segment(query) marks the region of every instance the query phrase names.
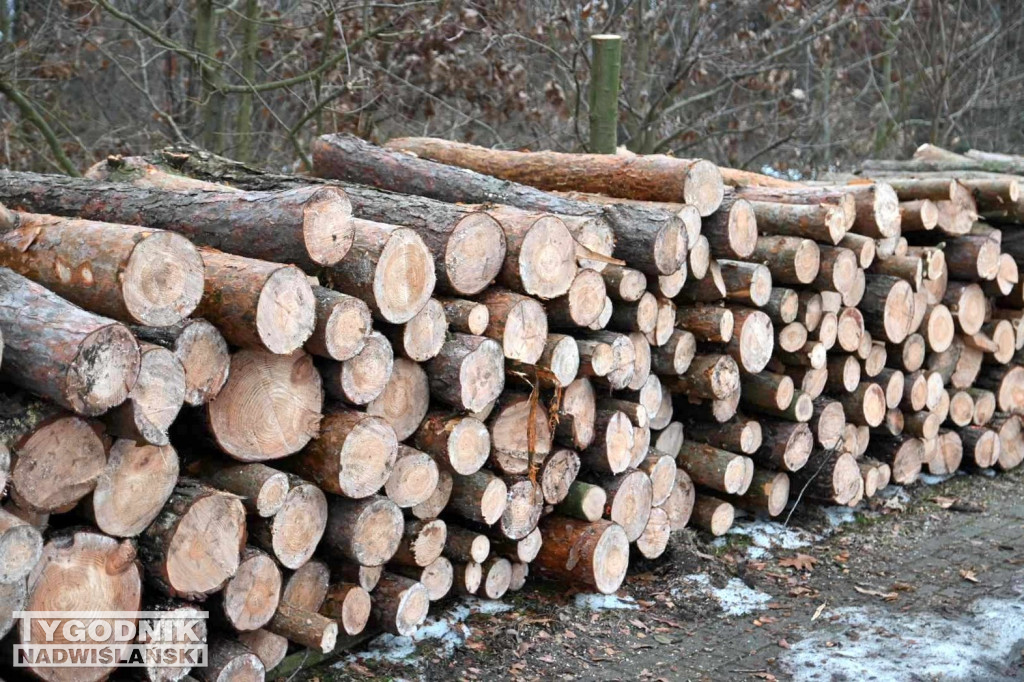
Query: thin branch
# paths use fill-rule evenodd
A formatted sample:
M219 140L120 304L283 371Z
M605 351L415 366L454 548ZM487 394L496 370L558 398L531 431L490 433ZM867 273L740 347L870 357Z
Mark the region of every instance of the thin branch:
M58 138L49 124L39 113L33 105L13 83L0 79L0 92L14 103L25 118L29 122L42 134L58 163L66 174L77 177L80 173L65 153Z

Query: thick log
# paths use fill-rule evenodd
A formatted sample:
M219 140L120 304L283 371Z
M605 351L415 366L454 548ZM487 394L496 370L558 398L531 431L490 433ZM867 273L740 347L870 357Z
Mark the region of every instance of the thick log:
M429 382L427 374L420 365L405 358L397 358L394 362L393 369L383 392L366 406L367 414L381 417L391 424L399 441L403 441L413 434L425 416L429 405Z
M872 238L861 235L851 233L844 236L837 244L854 252L858 260L858 264L861 269L868 269L875 260L877 252L876 241Z
M800 305L798 293L793 289L773 287L768 302L762 309L772 320L774 324L781 326L796 322ZM800 323L806 327L804 321Z
M1018 365L1010 366L996 366L988 365L983 368L974 381L977 387L993 391L996 395L997 407L1000 412L1020 414L1024 413L1024 368ZM954 382L955 387L968 387L970 383L965 386L959 386Z
M567 222L551 214L525 211L509 206L488 207L488 215L497 221L503 229L507 243L507 252L498 280L510 289L543 299L552 299L567 293L578 271L575 257L576 243Z
M743 199L730 196L717 210L702 221L702 235L708 240L711 253L716 258L748 259L755 251L758 229L755 214L749 202Z
M543 352L548 328L546 315L542 306L537 301L513 292L490 289L482 295L480 300L489 309L489 323L484 335L501 343L506 358L532 364L538 360Z
M316 435L321 417L322 397L321 380L310 356L300 351L289 355L278 355L256 350L243 350L232 355L229 378L217 399L206 406L206 419L211 435L220 449L236 459L245 462L276 459L299 451Z
M717 260L710 260L706 277L687 280L675 299L682 303L709 303L725 299L727 293L720 266Z
M726 287L726 300L756 307L767 305L771 294L772 282L772 275L767 266L756 263L721 259L719 263L723 280Z
M596 477L591 479L606 491L606 497L603 515L622 527L629 542L634 542L642 533L647 524L652 506L653 490L651 478L641 470L633 470L626 473L611 477Z
M733 505L728 502L709 495L701 494L696 496L690 521L692 525L717 537L725 534L733 525L735 511Z
M134 384L139 371L140 357L136 341L124 325L82 310L40 286L6 268L0 268L0 328L5 355L1 374L7 380L83 415L97 415L122 402Z
M28 578L24 608L28 611L67 611L70 606L83 613L137 611L141 604L141 571L135 559L135 547L130 540L121 541L84 529L70 529L53 535L43 548L41 558ZM61 627L49 637L45 633L42 619L34 618L20 639L21 645L74 644ZM30 666L30 671L43 680L58 682L86 679L81 669L37 664ZM99 643L108 643L119 650L128 643L114 641L115 618L92 618L93 623L104 620L108 636L103 640L93 640ZM114 665L100 663L88 669L88 679L100 680L114 671ZM80 588L69 594L67 585L75 585Z
M162 346L172 351L184 370L185 388L184 402L193 406L206 404L217 396L227 380L230 364L230 358L227 342L214 325L199 317L168 327L132 326L132 331L141 341Z
M349 256L327 270L324 278L329 287L361 299L368 304L375 317L393 324L405 323L421 310L434 291L436 279L432 254L418 234L413 230L384 223L352 218L355 236Z
M618 303L613 308L612 315L607 326L610 329L626 333L637 331L647 334L655 331L657 325L658 307L658 299L651 292L646 292L634 303Z
M197 249L186 239L177 234L132 226L28 213L14 213L15 227L5 232L0 242L0 264L44 286L60 296L88 310L128 323L152 326L176 325L190 315L198 304L203 293L203 262Z
M902 279L888 275L868 275L867 280L867 287L864 298L859 307L864 319L865 326L874 336L895 344L903 342L911 332L914 310L914 297L911 285Z
M858 465L853 455L835 450L814 449L805 467L791 476L792 489L800 491L809 497L845 505L862 493L863 482Z
M331 570L326 562L313 559L291 573L284 582L280 596L280 603L287 603L296 608L311 611L319 611L326 598L331 576Z
M446 557L439 557L423 568L399 565L391 567L394 573L413 579L419 582L427 589L428 597L431 601L437 601L448 595L454 585L455 573L452 563Z
M950 398L950 403L947 418L952 423L957 426L966 426L972 422L974 414L974 403L973 398L968 392L959 390L951 393ZM926 430L930 431L933 429L929 428ZM916 433L913 435L922 435Z
M9 492L14 503L28 512L46 514L68 509L93 490L106 465L107 458L104 444L95 428L88 422L24 392L0 392L0 443L3 447L3 458L8 465Z
M591 523L556 515L552 515L542 520L540 527L545 540L534 563L541 572L563 581L576 581L594 587L600 592L606 594L614 593L622 583L628 567L629 545L625 533L620 526L610 521L602 520Z
M398 442L393 429L385 420L336 404L329 409L321 422L319 434L289 465L293 471L331 493L355 499L361 499L377 493L393 475L398 455ZM437 478L435 469L434 486Z
M230 344L247 348L263 349L276 354L288 354L302 347L312 334L316 320L316 301L311 287L302 271L293 266L252 259L202 248L201 253L205 269L205 286L202 299L195 313L207 319L219 329Z
M759 470L754 474L751 486L743 496L731 496L726 499L735 507L756 512L765 512L772 517L778 516L784 511L789 499L790 487L790 480L787 473Z
M42 556L43 546L43 539L39 530L19 517L7 511L0 509L0 584L21 583L23 589L26 577L31 573ZM6 619L0 617L0 624ZM8 595L13 597L13 592Z
M45 213L142 226L179 233L195 243L248 257L296 264L307 270L333 265L346 256L353 241L350 202L341 188L311 186L271 192L246 192L209 186L202 189L170 190L161 188L25 173L5 172L0 179L0 199L10 206Z
M103 419L111 435L160 446L169 444L168 429L177 417L184 403L186 388L185 370L174 354L169 350L160 346L143 343L139 345L141 361L137 379L124 402L107 413Z
M1022 437L1022 419L1017 415L1007 415L1001 414L989 423L989 427L997 431L1000 443L999 454L996 464L1001 471L1009 471L1019 466L1024 460L1024 437Z
M967 391L973 399L974 407L972 417L972 423L979 426L983 426L989 423L995 413L997 404L995 393L984 389L976 388L968 388Z
M920 473L925 453L923 440L908 435L888 436L883 436L879 434L872 434L871 441L867 451L868 455L880 461L890 465L892 481L897 484L906 485L915 481Z
M170 596L193 600L202 600L208 595L220 590L237 571L245 541L246 532L244 507L237 497L213 489L192 479L182 478L159 515L140 537L139 551L147 570L147 578L159 591Z
M510 540L520 540L528 536L536 527L544 508L544 496L539 486L527 477L512 476L506 477L507 493L506 504L497 527L502 536Z
M363 566L381 566L394 556L402 539L404 525L401 510L391 501L379 495L358 500L336 497L330 499L326 530L323 534L324 548L331 554Z
M223 589L217 596L216 612L229 626L238 631L250 631L258 629L268 624L278 608L282 582L281 572L274 560L267 553L251 547L246 547L243 551L237 571L227 582Z
M932 231L937 225L939 216L937 206L933 201L926 199L900 202L901 232L906 233Z
M259 629L254 631L238 633L238 640L248 649L257 656L264 666L265 671L273 670L282 662L287 654L289 642L287 638L264 629Z
M957 323L957 327L965 334L970 335L976 334L981 328L985 320L986 305L984 292L979 285L972 283L950 281L942 298L941 302L947 307Z
M546 407L541 400L533 401L528 394L507 394L503 398L499 409L492 414L488 424L491 437L490 463L496 470L508 475L522 475L534 471L551 451L552 441Z
M279 512L270 518L255 517L249 520L250 541L269 552L286 568L297 569L311 558L325 532L328 521L328 502L324 493L316 486L294 475L289 475L289 490Z
M397 458L384 487L387 497L396 503L400 508L411 508L428 500L437 486L439 478L438 466L429 455L404 445L399 445Z
M243 682L258 682L265 679L266 670L262 661L253 651L239 641L224 634L219 634L210 638L208 645L207 666L194 668L196 678L202 682L228 682L236 680Z
M139 445L129 440L118 440L111 446L105 468L97 478L95 488L84 504L83 510L98 528L105 533L117 537L133 537L138 535L157 517L172 493L178 478L179 470L178 454L172 446Z
M390 573L385 572L373 593L370 622L384 631L403 636L409 636L420 626L427 616L430 601L427 588L420 582Z
M459 409L478 411L497 398L504 386L504 373L501 347L494 340L462 334L452 334L445 342L439 354L426 365L430 388L434 396Z

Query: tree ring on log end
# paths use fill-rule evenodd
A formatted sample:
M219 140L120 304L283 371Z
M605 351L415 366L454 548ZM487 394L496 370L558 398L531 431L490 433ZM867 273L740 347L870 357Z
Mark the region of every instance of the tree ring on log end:
M695 206L702 216L707 216L714 212L722 203L724 194L724 187L721 173L716 165L706 160L699 160L687 171L684 181L683 197L684 203Z
M448 239L444 257L445 271L450 288L461 295L472 295L483 291L498 275L504 261L507 246L504 233L496 220L484 212L475 212L459 220Z
M544 216L535 221L523 239L519 254L517 270L525 292L543 299L550 299L564 294L568 291L577 272L575 253L575 241L563 221L552 216Z
M204 276L203 261L197 249L183 236L170 232L155 232L139 241L133 249L124 270L121 281L121 290L128 313L139 324L150 326L167 326L176 324L191 314L198 305L203 294Z
M355 231L350 221L352 214L351 202L343 192L337 188L325 187L315 192L303 206L303 241L306 252L313 262L322 266L331 266L342 260L353 244Z
M593 555L593 570L594 584L598 591L604 594L611 594L617 591L625 577L629 562L629 543L625 531L617 524L609 524L602 533L600 538L596 544Z
M316 302L312 289L303 272L296 267L286 266L278 269L269 276L260 293L256 311L256 327L261 341L267 350L276 354L286 355L300 348L312 334L315 326Z
M407 322L421 310L434 291L436 280L435 266L432 255L418 234L411 229L397 228L390 234L378 260L373 279L373 296L381 315L387 322L398 324Z
M85 416L96 416L123 402L136 382L141 362L140 352L134 336L123 324L111 324L91 332L81 343L78 352L67 371L64 398L74 411Z

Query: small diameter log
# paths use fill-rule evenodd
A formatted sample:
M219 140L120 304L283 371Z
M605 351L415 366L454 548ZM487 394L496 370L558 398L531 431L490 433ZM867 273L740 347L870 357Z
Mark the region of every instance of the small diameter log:
M879 426L884 419L886 408L886 396L884 390L876 383L862 382L856 390L848 394L838 396L838 400L842 403L847 420L854 424L875 427Z
M604 511L604 516L619 524L626 533L627 539L631 542L635 541L643 531L649 518L653 497L652 484L648 475L642 471L634 470L614 477L594 479L607 493Z
M938 210L934 202L928 199L900 202L901 232L918 232L934 230L938 222Z
M956 391L951 394L948 414L947 419L957 426L965 426L973 422L974 410L974 401L971 395L965 391Z
M539 465L551 450L552 440L547 414L547 408L541 400L533 401L528 394L507 394L500 408L491 417L488 424L491 435L491 445L490 464L499 471L508 475L520 475L528 473L534 465Z
M387 497L396 503L400 508L410 508L422 503L430 498L438 484L439 474L438 466L429 455L404 445L399 445L397 458L384 487Z
M385 572L373 593L370 622L387 632L403 636L410 636L426 618L430 602L427 588L419 582L390 573Z
M787 375L793 379L796 390L800 390L813 400L820 396L824 392L828 374L826 367L818 368L782 365L781 367Z
M677 459L678 466L685 471L696 484L729 494L742 494L747 483L746 476L746 464L748 458L701 443L684 442Z
M595 331L577 339L581 360L580 375L593 376L598 383L606 384L614 390L621 390L627 387L633 379L636 363L636 351L632 341L628 335L607 331Z
M434 258L421 237L413 230L368 220L352 219L355 232L353 244L348 257L335 264L324 275L329 287L360 299L368 304L375 317L385 322L396 324L408 322L426 303L434 291L436 278Z
M547 458L540 468L538 480L546 504L555 505L561 502L568 494L571 485L575 481L581 466L580 458L575 451L563 448L557 450Z
M609 264L601 272L606 288L606 294L615 301L622 302L633 302L638 301L647 289L647 279L643 272L628 267Z
M708 239L712 255L719 258L733 258L744 259L749 258L755 249L758 229L755 213L748 201L732 196L713 213L702 220L702 235Z
M455 572L451 561L444 557L439 557L423 568L398 565L392 567L393 572L418 581L427 589L430 601L438 601L450 593L454 584Z
M835 344L838 336L838 314L834 312L823 313L816 331L817 339L826 351L831 350Z
M141 604L142 583L133 543L127 540L120 541L85 529L70 529L54 534L43 548L41 558L27 580L27 595L24 600L24 609L28 611L65 611L72 607L85 613L128 611L138 611ZM59 629L47 637L40 618L32 619L19 643L26 645L74 645ZM49 681L71 681L83 679L82 671L60 667L50 667L37 662L29 668L36 676ZM113 634L116 624L113 618L96 619L106 621L108 635L104 640L94 639L94 643L109 643L121 652L128 643L114 641ZM114 671L114 665L98 665L88 668L89 679L101 679ZM68 585L79 586L69 594Z
M395 467L398 450L398 442L392 427L383 419L365 414L339 404L332 407L321 422L319 435L292 461L291 466L294 471L329 492L355 499L367 497L378 492L390 478Z
M611 329L626 333L634 331L638 331L647 334L654 332L657 326L658 306L658 298L648 291L634 303L618 303L613 307L612 314L607 326Z
M243 350L232 355L229 378L216 400L206 406L206 419L210 433L220 449L236 459L245 462L276 459L299 451L316 435L321 417L322 398L321 379L310 356L300 351L289 355L278 355L258 350Z
M237 571L245 541L246 531L244 506L237 497L219 491L191 479L182 478L159 515L139 538L139 553L146 567L148 580L164 594L191 600L203 600L205 596L220 590Z
M266 671L261 659L252 651L240 642L225 635L217 635L209 639L206 667L197 667L192 671L201 682L258 682L264 679Z
M810 498L829 501L841 505L845 505L862 493L863 482L857 462L853 455L835 450L815 449L805 467L791 476L791 490L803 491Z
M935 454L926 462L929 472L934 475L946 475L954 473L959 469L963 458L963 447L961 439L956 431L943 431L938 435Z
M495 289L489 289L481 295L480 301L489 309L489 323L484 335L501 343L504 356L511 360L517 360L527 364L533 364L538 360L543 352L548 328L546 315L543 307L535 300L517 293Z
M969 426L958 431L962 441L965 459L973 465L979 468L990 468L996 465L1001 455L1001 443L998 432L987 427Z
M402 326L383 325L383 329L397 351L408 359L418 362L425 362L438 354L445 341L448 330L448 323L443 306L438 300L430 298L421 310Z
M552 333L548 335L542 355L533 366L516 361L508 361L507 366L507 377L531 384L538 381L545 387L556 388L565 388L576 378L580 365L579 350L575 339L570 336Z
M808 424L803 423L766 420L761 423L763 436L763 446L750 456L756 463L789 472L795 472L804 467L814 447L814 436Z
M934 352L943 352L952 344L956 329L952 315L947 307L941 304L936 304L927 307L920 329L920 333L928 344L929 349Z
M371 330L372 320L368 306L362 300L317 285L313 290L316 301L316 323L312 334L305 344L305 350L311 354L339 361L349 360L361 351Z
M848 352L855 352L859 349L865 330L863 317L858 308L844 307L838 315L837 324L837 342L842 350Z
M439 466L457 474L468 475L477 472L486 461L490 451L490 434L484 424L475 418L454 416L441 412L435 412L427 415L414 435L413 442L416 447L432 456Z
M800 323L790 323L790 324L775 328L775 345L785 352L797 352L806 345L808 338L808 333L805 327Z
M899 407L903 400L906 378L902 371L895 369L882 369L874 378L876 382L882 387L885 394L886 404L887 409L895 409Z
M589 522L597 521L604 515L607 499L607 493L603 487L577 480L571 484L567 495L556 507L556 511L560 514Z
M877 251L876 245L876 241L872 238L857 234L849 233L842 238L838 243L838 245L853 251L857 257L860 268L865 269L869 268L875 260Z
M401 540L395 553L389 561L394 564L421 567L426 567L440 556L445 547L447 539L447 525L443 520L434 519L429 521L417 520L406 521L404 527Z
M399 441L403 441L413 434L426 414L429 404L429 389L428 376L420 365L405 358L396 358L392 372L383 392L366 406L367 414L382 417L391 424Z
M443 555L456 562L475 562L480 563L488 557L491 551L491 542L487 535L457 525L447 524L447 538L443 550Z
M868 270L872 275L885 275L904 279L912 285L915 291L921 291L924 274L924 263L921 258L915 255L906 256L891 256L877 259Z
M786 409L780 410L766 403L767 404L755 408L758 412L783 419L789 421L802 422L806 422L811 419L813 412L813 406L812 399L805 393L795 389L792 400Z
M740 418L722 424L701 422L693 422L687 430L687 434L690 439L732 452L747 454L754 452L761 446L763 436L759 422Z
M690 521L692 525L717 537L723 535L732 527L735 511L733 505L723 500L707 495L700 494L696 496Z
M943 420L940 415L930 412L919 412L915 413L903 413L903 426L902 433L920 438L924 441L930 440L936 437Z
M372 592L375 588L384 571L384 566L365 566L348 562L336 563L332 566L332 575L350 583L359 584L362 588L368 592Z
M920 474L925 452L924 443L918 438L906 435L888 436L873 433L867 452L868 456L890 465L892 482L901 485L907 485L914 482Z
M312 334L316 320L316 299L305 275L296 267L245 258L203 248L202 253L206 276L204 294L195 314L213 322L231 345L264 350L278 354L288 354L302 347Z
M508 488L505 482L483 468L474 474L466 476L454 475L452 489L447 509L466 519L491 526L500 519L504 513L507 502Z
M719 306L699 305L681 306L676 309L676 326L692 334L697 340L716 343L727 343L732 339L735 326L734 316L731 309Z
M868 275L867 280L867 289L859 308L864 318L865 326L875 338L896 344L903 342L911 332L911 326L913 321L915 301L911 285L903 279L887 275Z
M331 576L331 570L327 563L319 560L313 559L297 569L285 580L281 593L280 602L289 604L297 608L312 611L319 611L326 598Z
M106 534L118 537L133 537L139 535L157 516L173 492L179 473L178 454L172 446L139 445L129 440L116 440L110 449L105 469L96 480L96 486L83 509L97 527Z
M688 280L675 299L681 303L709 303L726 299L726 288L718 261L712 259L709 264L707 274L702 278Z
M987 280L995 280L999 269L1000 246L999 242L986 236L978 235L963 235L946 241L943 251L949 276L956 279L968 281Z
M459 409L478 411L497 398L504 386L503 356L500 346L495 341L481 337L462 334L451 334L443 345L439 354L426 365L431 390L434 396Z
M778 516L784 511L789 499L790 487L789 477L786 473L762 470L758 470L754 474L751 486L743 496L732 496L727 499L735 507L756 512L765 512L772 517Z
M772 319L773 323L780 326L789 324L796 321L800 308L800 298L798 293L793 289L777 287L773 287L767 304L762 309ZM806 326L802 320L801 324Z
M726 288L726 300L757 307L761 307L767 304L771 294L772 282L772 274L766 266L760 264L729 260L720 260L719 263Z
M282 582L281 572L274 560L266 553L247 546L243 551L237 571L227 582L222 591L218 596L218 614L236 631L250 631L258 629L269 623L278 608Z
M675 486L677 468L674 456L652 450L648 456L640 463L639 469L649 477L651 482L651 505L658 508L667 501Z
M671 534L671 524L668 513L664 509L655 507L651 512L647 525L635 544L637 551L646 558L653 559L660 557L667 550Z
M386 386L394 367L394 355L392 346L384 335L376 331L372 331L364 337L362 348L349 359L342 362L327 360L317 360L317 366L323 379L324 389L329 396L356 405L365 405L379 396Z
M2 367L2 375L6 380L86 416L98 415L123 401L134 384L139 371L140 359L137 342L124 325L82 310L31 281L5 268L0 268L0 330L6 357Z
M820 246L820 264L819 269L812 283L813 287L818 290L826 290L844 293L852 288L858 267L857 257L849 248Z
M593 386L589 380L581 377L572 382L562 393L562 398L558 406L558 419L554 435L557 442L575 450L584 450L593 442L595 435L596 395Z
M141 362L137 379L125 401L104 416L104 422L112 435L161 446L169 444L168 429L177 417L184 403L186 389L184 368L172 352L160 346L142 343L140 347Z
M709 399L721 399L733 394L740 388L740 376L737 362L729 355L699 355L694 358L685 374L675 377L664 377L664 386L675 393L684 393L693 397Z
M792 378L783 374L776 374L769 372L763 372L756 374L744 374L741 378L741 403L757 408L763 407L770 410L786 410L792 402L794 395L794 383Z
M902 369L907 372L914 372L921 368L924 363L927 347L925 340L920 334L912 333L900 344L887 343L885 347L886 353L886 362L889 366Z
M785 235L795 238L805 238L812 239L828 244L839 244L841 239L846 235L847 227L852 221L852 203L848 206L837 204L799 204L752 200L748 202L755 215L759 232L766 234Z
M328 520L328 504L325 494L316 486L294 475L289 475L289 490L281 509L271 518L252 518L249 522L250 538L253 543L271 553L286 568L296 569L311 558L324 533Z
M1000 443L1000 452L996 463L1000 470L1009 471L1019 466L1024 460L1024 439L1022 421L1019 415L1001 415L991 421L989 426L998 432Z
M699 235L696 240L689 245L688 264L690 276L695 279L703 279L707 274L711 261L710 245L708 239L705 235Z
M240 465L219 465L207 460L199 475L212 486L239 496L249 513L264 517L270 517L276 514L284 504L289 487L288 475L280 471L259 463Z
M1011 367L1001 366L985 366L977 376L975 382L977 387L993 391L996 395L997 408L1000 412L1024 414L1024 367L1015 365ZM952 382L954 386L959 387L956 382Z
M860 363L855 355L839 355L833 354L828 357L827 364L828 378L826 382L826 389L833 393L850 392L856 389L860 382L861 372L861 367Z
M56 294L90 311L128 323L150 326L164 326L178 324L195 310L203 293L204 267L198 250L185 238L177 234L132 226L28 213L15 213L16 227L5 232L0 242L0 264L44 286Z
M682 374L688 371L696 352L696 340L692 332L674 329L668 340L663 346L651 348L651 368L654 373L664 375Z
M479 596L494 600L499 599L506 594L511 584L511 562L504 558L498 557L492 557L481 564L482 578L481 584L477 592Z
M43 540L40 531L22 519L7 511L0 509L0 585L12 583L21 583L23 588L25 578L31 573L42 556ZM0 622L5 620L0 616Z
M338 625L337 621L312 611L303 610L286 603L281 603L267 626L268 630L285 637L290 641L301 646L307 647L321 653L329 653L336 647L338 632Z
M766 264L770 270L772 282L800 285L808 284L815 280L820 266L820 248L814 241L797 237L777 236L762 236L757 239L756 246L750 257L750 261Z
M695 487L684 470L677 470L676 485L669 498L662 506L669 517L670 528L673 532L683 529L687 524L691 516L695 498Z
M498 525L498 529L503 536L511 540L520 540L528 536L536 527L544 508L543 494L538 485L526 477L508 477L506 483L508 490L506 504Z
M808 424L817 443L828 450L838 446L843 435L846 422L844 409L842 403L825 398L818 398L814 403L814 413Z
M743 308L733 308L736 327L733 337L726 346L728 352L748 373L757 373L764 370L771 358L774 345L774 337L773 326L769 317L761 311Z
M445 316L452 331L478 336L483 334L489 323L489 311L486 306L478 302L455 298L439 298L443 307Z
M142 341L162 346L172 351L184 369L185 379L185 403L196 406L205 404L217 396L227 380L230 364L230 357L227 343L215 326L200 318L194 318L177 325L159 328L139 326L133 326L132 331Z
M209 609L179 600L152 599L143 602L142 609L152 612L146 626L140 627L134 643L140 646L146 661L143 678L152 682L169 682L180 679L195 679L187 677L197 661L184 658L172 661L179 665L169 665L170 661L163 655L171 648L184 645L206 644L208 637L208 621L199 614Z
M545 307L548 316L549 326L556 328L587 327L597 320L603 310L606 296L606 287L602 274L590 269L582 269L576 275L567 293L548 302ZM613 321L615 315L613 310Z
M986 303L984 292L978 284L950 281L941 300L953 316L958 328L965 334L972 335L979 332L985 320Z
M665 429L658 433L654 446L655 449L675 457L678 453L684 441L684 428L682 423L678 422L671 422Z
M249 632L238 633L238 639L244 646L255 654L262 663L266 671L271 671L284 660L287 653L289 643L286 637L272 633L264 628Z
M391 501L378 495L360 500L351 500L335 496L330 499L327 524L323 537L324 545L328 552L363 566L381 566L394 556L401 541L404 525L401 510Z
M967 391L973 399L974 407L972 418L972 423L979 426L984 426L990 422L996 410L996 397L994 393L985 389L975 388L969 388Z
M483 573L481 564L477 562L453 563L454 581L454 589L458 594L469 595L474 595L478 593L483 580Z
M543 519L540 527L545 540L534 563L541 572L563 581L575 581L595 587L599 592L606 594L614 593L622 583L628 567L629 544L623 529L612 521L602 520L590 523L555 515Z

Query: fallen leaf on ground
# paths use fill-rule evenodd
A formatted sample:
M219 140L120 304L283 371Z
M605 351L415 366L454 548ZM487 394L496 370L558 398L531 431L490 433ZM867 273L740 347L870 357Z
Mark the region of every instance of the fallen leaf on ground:
M812 622L818 619L821 615L827 605L827 601L821 604L816 610L811 619Z
M792 557L788 557L780 560L778 565L785 567L792 567L798 570L805 571L811 571L818 560L812 556L804 554L798 554Z
M883 592L854 585L855 591L861 594L880 597L886 601L892 601L898 598L898 592Z
M940 507L944 509L949 509L953 504L957 502L957 498L946 497L942 496L937 496L932 498L932 501Z
M783 638L779 640L778 645L781 648L786 649L790 649L790 646L787 640Z
M974 583L979 583L976 572L972 570L968 569L961 569L959 573L962 578L967 581Z

